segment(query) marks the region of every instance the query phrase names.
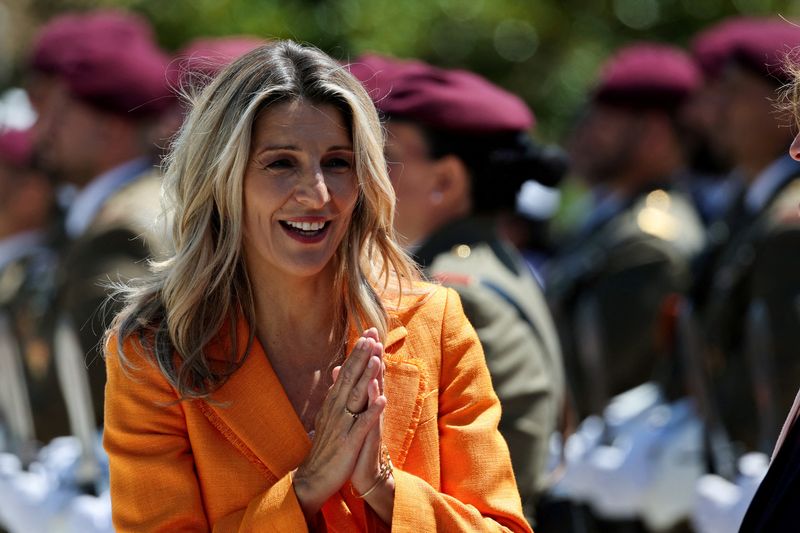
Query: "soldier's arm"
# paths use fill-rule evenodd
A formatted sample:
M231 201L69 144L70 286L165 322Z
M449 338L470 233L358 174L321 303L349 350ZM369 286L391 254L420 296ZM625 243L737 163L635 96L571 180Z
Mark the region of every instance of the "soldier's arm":
M95 412L100 423L103 410L103 392L105 385L105 366L101 355L103 334L120 308L120 302L108 299L111 293L108 283L123 281L141 277L147 274L147 264L148 250L141 240L131 231L124 229L115 229L98 235L79 250L71 262L71 268L67 275L67 284L60 306L61 312L66 312L77 331L82 351L85 355Z
M767 314L762 322L768 330L761 335L769 342L763 349L763 354L755 354L755 364L767 369L771 375L771 388L777 419L775 426L769 433L776 437L780 429L780 422L791 407L800 379L800 359L798 353L800 338L800 220L794 219L788 224L783 224L772 229L757 251L753 273L751 306L762 304ZM760 390L756 382L756 393L758 398ZM757 321L753 321L756 329L760 328Z
M601 333L600 352L603 356L606 375L607 393L612 396L657 377L656 373L659 367L659 356L663 355L665 347L659 334L660 322L665 301L670 295L684 291L688 283L688 260L683 257L666 242L651 238L638 238L621 242L609 255L610 259L583 298L595 298L596 314L599 325L596 329Z

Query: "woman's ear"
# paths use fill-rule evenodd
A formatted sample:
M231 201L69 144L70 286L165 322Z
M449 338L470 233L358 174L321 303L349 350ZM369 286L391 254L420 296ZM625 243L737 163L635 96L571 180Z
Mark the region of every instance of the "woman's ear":
M471 189L469 172L461 159L454 155L447 155L433 162L433 179L429 191L429 205L434 208L453 218L468 214L471 204L470 199Z

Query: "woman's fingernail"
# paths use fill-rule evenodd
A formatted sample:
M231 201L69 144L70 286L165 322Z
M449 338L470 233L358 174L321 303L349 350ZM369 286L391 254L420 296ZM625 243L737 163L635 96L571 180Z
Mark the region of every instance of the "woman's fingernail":
M368 362L368 368L372 368L374 365L374 361L371 357Z

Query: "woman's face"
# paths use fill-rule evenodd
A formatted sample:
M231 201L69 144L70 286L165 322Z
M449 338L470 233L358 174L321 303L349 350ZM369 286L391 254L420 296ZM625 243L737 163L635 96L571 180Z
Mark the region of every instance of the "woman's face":
M309 278L318 275L328 267L348 228L358 195L351 134L340 111L331 105L315 105L302 99L273 105L262 111L255 121L249 160L243 182L244 222L244 251L251 277L267 277L271 279Z

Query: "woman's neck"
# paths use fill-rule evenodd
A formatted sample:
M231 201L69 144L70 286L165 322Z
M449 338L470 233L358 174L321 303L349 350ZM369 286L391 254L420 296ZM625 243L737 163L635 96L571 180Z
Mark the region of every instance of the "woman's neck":
M257 335L273 364L279 364L287 358L291 358L293 364L301 366L327 364L334 354L332 353L339 340L334 338L337 332L336 323L342 318L334 308L333 279L332 273L323 273L312 279L281 280L277 283L267 279L257 279L251 280L254 298Z

